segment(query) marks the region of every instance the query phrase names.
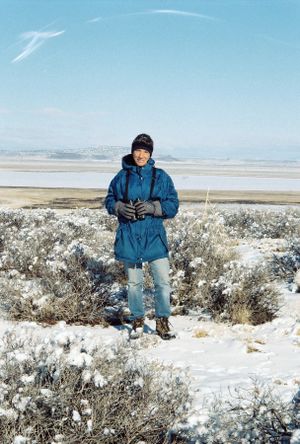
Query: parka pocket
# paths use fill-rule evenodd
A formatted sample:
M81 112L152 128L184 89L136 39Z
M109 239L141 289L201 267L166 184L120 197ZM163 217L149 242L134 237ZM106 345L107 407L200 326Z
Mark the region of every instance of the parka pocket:
M122 258L122 259L134 262L137 260L137 243L133 239L131 233L125 229L119 228L117 231L115 240L114 245L114 252L117 258Z
M169 250L168 249L168 245L166 237L166 234L159 230L152 230L147 233L147 235L145 238L144 248L146 260L153 260L153 259L166 256Z

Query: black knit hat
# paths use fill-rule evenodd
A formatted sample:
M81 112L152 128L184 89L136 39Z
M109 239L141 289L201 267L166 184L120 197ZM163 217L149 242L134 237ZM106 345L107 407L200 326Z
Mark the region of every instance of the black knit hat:
M140 134L133 140L132 145L131 152L132 154L134 150L139 149L143 149L148 151L151 157L153 150L153 141L149 135L143 133L141 134Z

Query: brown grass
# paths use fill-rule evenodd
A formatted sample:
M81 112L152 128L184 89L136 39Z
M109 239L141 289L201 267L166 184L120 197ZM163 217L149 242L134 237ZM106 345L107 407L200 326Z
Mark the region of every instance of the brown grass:
M236 306L232 313L232 322L235 324L251 324L251 310L247 307L242 305L240 306Z
M247 347L247 353L261 353L261 350L256 347L252 346L254 345L248 344Z
M266 341L265 341L261 339L255 339L254 342L261 345L266 345Z
M202 329L198 328L194 331L193 337L198 338L202 338L207 337L209 336L208 332Z
M89 208L102 208L107 189L56 188L15 187L0 187L0 206L12 208L52 208L56 209ZM256 203L275 204L300 204L300 196L298 192L284 192L244 191L210 190L209 197L211 203L245 203L252 204ZM179 190L179 198L181 203L205 203L207 196L207 190Z

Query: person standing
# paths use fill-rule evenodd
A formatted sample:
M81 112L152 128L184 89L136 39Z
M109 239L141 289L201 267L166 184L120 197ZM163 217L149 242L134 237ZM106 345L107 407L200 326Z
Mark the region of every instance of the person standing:
M170 293L168 247L166 232L163 223L164 219L173 218L177 214L179 206L178 196L171 178L164 170L154 166L156 162L152 159L153 141L149 135L143 133L138 135L132 142L131 153L122 158L122 169L111 181L105 201L105 205L109 214L117 216L119 224L117 229L114 247L114 251L116 259L123 262L128 281L128 303L132 318L132 325L131 338L139 337L144 330L145 314L143 300L143 263L149 263L155 289L155 302L156 332L163 339L170 339L176 335L170 329L169 317L171 312L170 307Z

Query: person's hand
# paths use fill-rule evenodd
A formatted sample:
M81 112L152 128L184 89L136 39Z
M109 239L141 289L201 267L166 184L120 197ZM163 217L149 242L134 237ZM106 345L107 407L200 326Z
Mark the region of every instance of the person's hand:
M150 215L154 215L155 211L155 206L152 201L139 201L135 203L135 207L136 213L138 218L141 217L145 216L146 214Z
M115 212L118 217L120 215L129 220L135 219L136 210L134 205L130 203L125 203L121 201L117 201L115 205Z

